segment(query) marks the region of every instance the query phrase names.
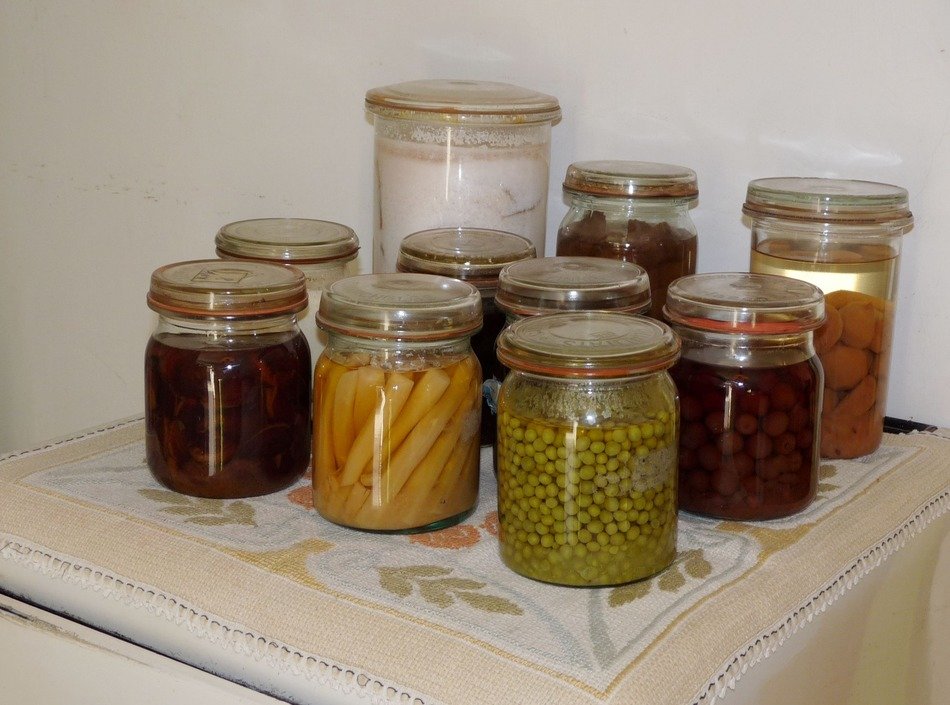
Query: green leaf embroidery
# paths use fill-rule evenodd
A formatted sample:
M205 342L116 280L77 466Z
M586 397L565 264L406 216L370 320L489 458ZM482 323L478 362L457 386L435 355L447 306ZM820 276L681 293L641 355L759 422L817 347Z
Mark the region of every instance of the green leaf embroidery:
M618 607L629 603L645 596L649 593L651 584L647 579L643 581L634 583L616 588L611 591L608 600L608 604L612 607Z
M661 590L667 592L675 592L686 584L686 580L680 571L678 565L671 566L659 576L658 585Z
M827 479L833 477L837 474L837 469L835 465L831 464L822 464L819 469L819 479Z
M381 586L388 591L404 598L412 594L414 586L418 588L419 595L427 602L442 608L451 607L457 599L474 608L482 611L520 616L524 611L514 603L502 597L483 594L476 592L486 587L485 583L464 578L450 577L452 569L435 566L418 565L400 568L384 567L378 568Z
M686 574L693 578L700 579L708 577L712 572L712 565L705 559L701 550L693 549L687 553L684 562L684 567Z
M184 522L209 526L226 525L230 524L239 525L256 526L254 507L249 503L239 500L227 503L223 500L215 499L190 497L166 490L140 489L139 494L152 501L169 505L162 508L162 512L186 517Z

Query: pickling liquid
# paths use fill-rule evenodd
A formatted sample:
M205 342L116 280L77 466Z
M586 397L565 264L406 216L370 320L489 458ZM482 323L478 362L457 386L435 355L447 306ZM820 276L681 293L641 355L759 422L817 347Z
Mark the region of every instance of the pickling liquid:
M785 276L807 281L819 287L826 296L826 322L815 333L815 347L825 372L825 381L821 427L821 456L825 458L853 458L872 453L881 444L886 401L887 380L893 331L893 298L896 290L898 259L892 249L879 245L848 245L821 253L822 262L814 253L798 250L795 240L772 239L758 245L762 251L752 250L750 272Z
M892 300L896 289L897 256L869 261L847 261L863 255L858 249L838 251L836 261L811 262L807 253L796 253L791 247L786 251L781 247L782 241L764 243L768 252L752 251L750 272L784 276L806 281L815 285L826 294L839 290L857 291L886 300ZM769 254L778 251L782 254Z
M289 486L307 470L310 453L310 356L303 334L290 332L249 337L248 343L211 347L206 337L161 333L150 338L145 355L146 413L146 453L149 466L157 481L178 492L199 497L222 498L250 497L271 493Z
M819 373L814 358L783 367L741 369L708 364L682 358L670 371L680 393L682 425L679 442L680 508L703 515L731 519L767 519L790 515L808 505L814 497L817 487L817 457L814 434L818 410Z

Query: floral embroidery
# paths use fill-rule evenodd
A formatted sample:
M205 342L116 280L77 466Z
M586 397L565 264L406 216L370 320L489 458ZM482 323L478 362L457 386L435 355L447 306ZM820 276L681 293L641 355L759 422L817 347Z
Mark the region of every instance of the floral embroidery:
M378 567L382 587L395 595L405 598L411 596L415 587L426 602L444 608L451 607L458 599L473 608L492 613L519 616L523 615L523 610L516 604L506 598L477 592L486 587L485 583L469 579L451 577L452 569L429 565L398 567Z
M294 489L287 496L288 500L292 503L300 506L308 510L314 510L312 486L308 485Z
M484 521L480 526L483 529L492 536L497 537L499 533L499 523L497 510L488 513Z
M459 549L469 547L478 543L481 537L477 528L468 524L461 524L438 531L416 534L410 537L410 542L434 548L442 548Z

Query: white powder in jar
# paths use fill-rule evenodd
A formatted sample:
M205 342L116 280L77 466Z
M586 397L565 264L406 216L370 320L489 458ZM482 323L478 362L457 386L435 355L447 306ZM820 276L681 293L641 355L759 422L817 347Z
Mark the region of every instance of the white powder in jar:
M548 140L531 140L524 143L499 146L414 142L394 139L377 134L375 146L375 169L376 187L373 262L373 272L394 272L400 243L403 238L415 232L440 227L476 227L508 231L530 239L540 256L544 252L550 149Z

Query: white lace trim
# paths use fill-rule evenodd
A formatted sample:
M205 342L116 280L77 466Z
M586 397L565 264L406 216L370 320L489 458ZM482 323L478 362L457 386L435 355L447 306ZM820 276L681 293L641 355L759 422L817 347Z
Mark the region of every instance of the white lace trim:
M708 681L693 700L691 705L712 705L723 698L729 690L734 690L739 679L747 670L776 651L789 638L826 609L894 553L905 546L907 542L950 509L950 490L945 490L920 508L916 514L907 520L904 524L856 559L853 564L815 593L800 607L775 628L761 634L741 649L727 662L719 673Z
M376 705L435 705L432 701L366 673L295 649L282 642L261 635L202 611L170 595L154 588L140 585L111 573L82 565L8 536L0 540L0 558L6 559L39 573L50 579L92 590L103 598L114 600L130 607L145 610L178 626L185 626L192 635L227 650L263 663L278 673L287 671L347 695L357 695ZM253 688L268 692L263 684L252 684ZM269 693L279 698L287 698L286 693ZM222 677L233 679L229 673L217 673ZM141 646L152 648L148 643Z

